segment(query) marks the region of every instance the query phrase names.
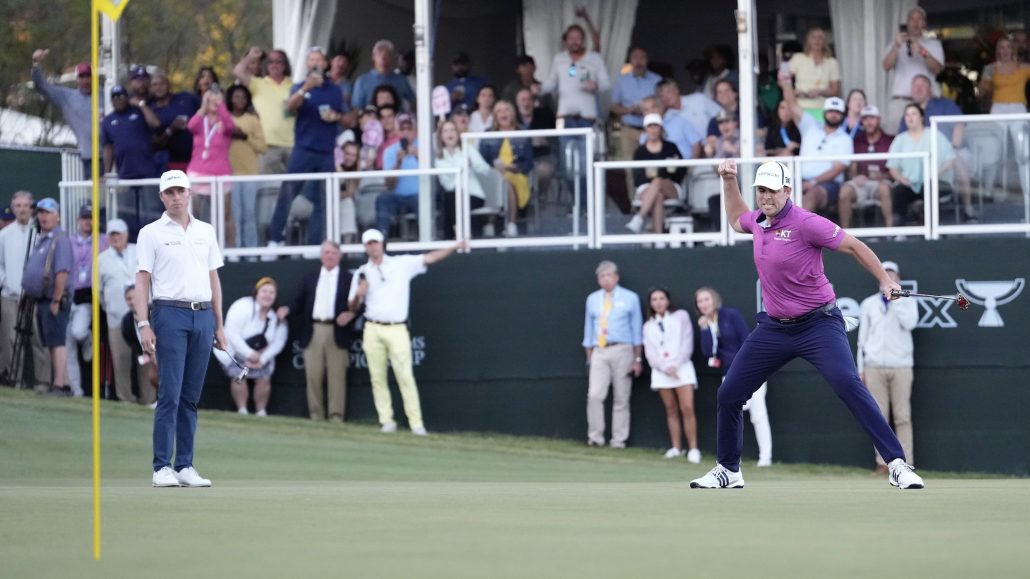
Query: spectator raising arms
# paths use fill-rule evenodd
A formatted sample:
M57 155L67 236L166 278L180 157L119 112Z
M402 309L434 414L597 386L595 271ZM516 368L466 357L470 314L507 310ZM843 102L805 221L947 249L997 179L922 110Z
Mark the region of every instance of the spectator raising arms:
M261 174L274 174L285 173L294 143L294 133L295 117L286 108L286 103L290 95L291 83L290 77L292 73L289 61L283 50L271 50L265 59L266 75L262 77L252 75L250 71L253 64L263 53L259 47L252 47L232 71L242 85L247 87L252 94L255 113L260 119L268 150L261 157L260 170Z
M651 388L658 392L666 412L666 418L670 436L671 446L664 456L669 459L685 455L691 464L700 464L701 456L697 442L697 423L694 410L694 391L698 383L694 366L691 360L694 344L692 324L688 312L673 306L669 293L665 288L651 290L648 299L648 320L643 326L643 342L645 355L651 368ZM690 452L684 453L681 442L685 434Z
M193 180L209 177L231 175L232 171L229 156L229 149L232 142L235 126L233 119L225 105L223 95L217 86L213 86L204 93L200 109L190 120L187 126L193 135L193 151L187 174ZM193 199L193 213L210 222L212 187L206 183L196 183L193 190L196 195ZM225 205L225 247L232 247L235 243L235 227L232 216L231 198L227 198ZM229 183L224 187L231 190Z
M228 353L235 358L244 360L249 372L247 378L254 381L254 406L256 415L262 417L267 415L266 411L271 389L271 378L275 369L275 358L286 345L288 329L284 319L289 310L285 308L276 308L278 285L272 277L262 277L255 285L251 295L240 298L229 307L225 319L225 334L228 341ZM230 385L231 393L239 414L248 414L248 382L232 380ZM235 364L228 360L223 367L231 379L239 373Z
M91 79L92 69L89 63L80 63L75 67L76 89L54 85L47 81L43 73L41 64L48 53L49 49L36 49L32 56L32 72L33 88L57 106L76 138L78 150L82 161L85 178L91 175L92 143L92 117L91 112L92 84Z

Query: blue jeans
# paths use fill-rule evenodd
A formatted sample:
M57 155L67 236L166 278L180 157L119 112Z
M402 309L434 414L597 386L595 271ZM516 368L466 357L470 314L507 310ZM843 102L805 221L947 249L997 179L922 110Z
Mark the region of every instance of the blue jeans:
M257 209L256 204L259 182L237 182L232 184L231 197L234 224L237 234L237 247L256 247L258 243L257 222Z
M738 472L743 442L742 408L756 390L774 373L792 359L800 357L808 361L819 371L873 441L875 447L886 462L904 457L904 452L896 436L884 418L868 389L859 378L847 338L842 313L834 308L796 324L782 324L763 312L756 316L758 325L747 338L735 358L717 395L717 459L719 464L734 472Z
M392 191L388 191L380 194L376 199L376 226L383 233L384 237L389 237L390 225L394 215L403 215L407 213L413 213L418 214L419 197L418 194L408 195L399 195Z
M150 320L155 333L160 386L154 418L153 437L153 471L172 465L173 448L175 453L175 471L192 466L194 439L197 423L197 405L200 399L214 338L215 322L214 314L210 309L197 311L169 306L152 306Z
M291 204L298 194L303 194L314 205L308 225L308 244L319 245L324 239L324 203L325 191L324 182L320 180L301 182L294 181L283 183L268 230L268 237L270 241L282 242ZM288 173L330 173L334 171L332 153L316 152L296 147L292 151L287 169Z

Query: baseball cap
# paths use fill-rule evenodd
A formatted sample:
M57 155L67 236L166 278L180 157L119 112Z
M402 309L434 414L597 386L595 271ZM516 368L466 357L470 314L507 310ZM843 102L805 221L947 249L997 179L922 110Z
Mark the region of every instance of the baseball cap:
M361 238L363 245L373 242L383 242L384 238L382 233L376 229L369 229L364 231Z
M899 266L895 262L891 261L884 261L882 264L883 269L886 271L892 271L900 274Z
M462 103L454 107L451 113L452 117L456 115L463 115L467 116L471 114L471 108L466 104Z
M404 123L413 124L413 120L412 115L406 113L402 113L396 117L396 124L399 126Z
M310 53L317 52L323 55L325 55L325 51L320 47L316 45L310 47L307 52Z
M114 85L111 89L111 96L112 98L119 95L126 96L127 92L124 86L119 84L120 85Z
M79 77L87 76L91 76L92 72L92 68L90 64L84 62L79 64L75 68L76 76Z
M170 170L162 174L160 180L159 191L162 192L172 187L181 187L185 189L190 189L190 183L188 178L184 172L180 170Z
M716 122L718 123L724 121L736 120L736 115L724 109L718 112L716 116Z
M92 204L88 202L83 204L80 208L78 215L79 218L92 218Z
M137 65L131 69L130 74L130 79L143 78L149 78L150 76L145 66L141 65Z
M16 218L10 206L3 208L0 212L0 221L12 221Z
M764 187L773 191L777 191L784 187L792 187L791 172L784 164L772 161L761 164L756 173L753 187Z
M659 114L653 113L645 115L643 121L643 125L645 128L653 124L656 124L662 127L663 123L662 117Z
M877 106L871 105L866 105L861 111L860 116L863 117L869 116L874 117L880 117L881 115L879 110Z
M37 210L55 213L59 210L59 203L52 198L47 197L42 199L36 203Z
M462 64L466 65L470 64L470 59L469 55L465 52L460 52L453 58L452 64L458 65L462 65Z
M516 65L518 66L526 64L531 64L535 66L535 61L533 57L526 54L522 54L517 57L516 61Z
M823 111L835 111L839 112L843 114L846 112L846 107L844 102L842 98L836 97L828 97L824 102Z
M106 233L110 234L113 233L128 233L128 228L127 224L124 220L116 218L108 221L106 228Z

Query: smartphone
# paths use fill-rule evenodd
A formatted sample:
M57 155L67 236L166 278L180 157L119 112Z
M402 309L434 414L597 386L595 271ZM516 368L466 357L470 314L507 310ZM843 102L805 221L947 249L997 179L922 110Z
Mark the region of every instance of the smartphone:
M213 93L222 93L221 88L219 84L217 83L212 83L209 88L208 90Z
M400 146L401 150L406 151L408 150L409 144L410 144L408 139L407 138L404 138L400 139Z
M899 32L903 33L907 33L907 24L904 23L899 25Z

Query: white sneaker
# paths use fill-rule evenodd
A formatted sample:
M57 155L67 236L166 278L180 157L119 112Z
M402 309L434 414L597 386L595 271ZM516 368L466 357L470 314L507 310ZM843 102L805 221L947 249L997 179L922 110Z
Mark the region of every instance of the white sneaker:
M260 410L256 412L256 416L259 417L267 417L267 413L266 410Z
M397 425L398 424L394 423L383 424L380 430L383 433L395 433L397 430Z
M267 262L276 261L279 257L275 255L261 255L261 261ZM268 241L267 247L271 248L276 247L280 247L284 245L284 242Z
M686 454L687 461L692 464L700 464L702 456L699 449L690 449Z
M684 452L678 448L672 447L665 452L664 457L666 459L673 459L678 457L683 456Z
M211 487L211 480L202 478L193 467L187 467L175 473L175 477L182 486L191 487Z
M157 408L157 403L156 401L152 403L146 406L151 409L154 410Z
M249 411L244 407L242 407L238 409L237 413L240 415L248 415Z
M702 477L693 480L689 483L691 488L744 488L744 483L741 472L731 472L718 463L715 467Z
M153 473L152 480L152 487L177 487L181 486L179 481L172 468L166 466Z
M483 238L492 238L496 236L495 226L491 223L488 223L483 226L482 233Z
M513 222L508 222L505 227L505 235L508 237L519 237L519 232L517 224Z
M625 227L632 232L639 234L642 230L644 225L644 221L638 213L632 217Z
M914 468L906 463L900 457L892 461L888 464L889 472L889 483L893 486L903 489L921 489L925 487L922 478L916 474Z
M413 427L411 430L412 434L416 436L428 436L428 432L424 426L417 427Z
M772 462L771 458L767 458L763 459L760 458L757 462L756 466L760 468L772 467Z

